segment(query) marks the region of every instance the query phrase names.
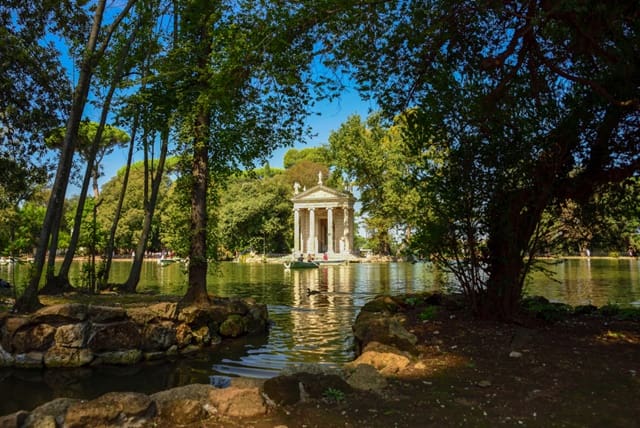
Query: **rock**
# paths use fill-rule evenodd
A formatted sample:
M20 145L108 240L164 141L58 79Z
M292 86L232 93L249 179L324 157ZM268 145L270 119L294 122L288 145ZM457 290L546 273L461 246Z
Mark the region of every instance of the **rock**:
M416 353L415 346L417 339L415 335L407 331L402 325L398 317L394 316L389 316L379 312L360 312L353 327L354 337L354 341L356 345L356 355L359 355L367 344L374 341L391 345L401 350Z
M320 399L328 388L342 391L346 394L352 392L353 388L340 376L336 375L320 375L302 372L289 375L279 376L269 379L264 383L263 390L270 400L279 405L292 405L301 401L301 393L302 389L310 398L316 399ZM302 383L302 388L299 387Z
M209 345L211 342L211 336L209 327L205 326L203 326L192 332L196 344L203 345Z
M176 399L164 403L159 410L158 419L162 422L162 426L183 426L192 424L196 424L208 418L210 415L205 408L204 403L200 401L191 399Z
M361 310L361 312L378 313L394 314L400 311L405 307L404 302L391 296L386 295L382 296L378 296L371 301L366 303Z
M385 375L395 375L399 373L410 365L411 361L408 355L403 353L397 349L393 347L375 342L371 342L367 346L362 354L354 361L346 365L349 367L356 367L360 364L367 364L372 366Z
M93 361L94 355L91 351L85 348L68 348L60 346L53 346L46 351L43 359L45 367L79 367L87 365Z
M15 361L15 360L14 356L10 353L4 350L2 346L0 344L0 367L9 367L14 365Z
M56 304L43 307L33 314L32 319L34 323L46 323L56 325L81 322L87 319L88 311L87 305L79 303L69 303L67 304Z
M491 386L493 384L490 381L486 380L482 380L477 383L477 387L478 386L482 388L486 388Z
M72 324L62 325L58 327L55 333L54 339L57 346L75 348L80 348L86 346L88 327L88 323L78 323Z
M14 351L12 341L14 336L16 332L30 324L30 319L26 316L15 316L6 318L4 322L0 331L0 335L2 339L0 345L8 352L13 353Z
M64 416L69 406L81 402L77 399L67 398L57 398L34 409L25 419L23 427L26 428L38 428L48 426L54 427L63 425Z
M191 328L186 324L179 324L175 331L176 335L177 347L182 348L192 343L193 338L193 334Z
M28 352L30 353L15 354L15 366L23 368L39 368L43 366L44 353L40 352Z
M173 321L177 320L177 303L167 302L161 302L147 307L131 308L127 309L127 316L138 324L144 324L153 322L168 321Z
M136 364L142 360L142 351L138 349L132 349L128 350L107 352L96 354L97 361L101 364L128 365Z
M88 305L87 309L88 313L88 318L91 322L96 323L112 323L120 321L123 321L127 319L127 312L123 308L104 306Z
M14 413L0 417L0 428L18 428L24 426L24 420L28 417L28 412L24 411L19 411Z
M208 409L209 397L210 392L215 387L205 384L194 384L176 388L150 395L150 398L156 402L158 413L158 417L162 422L172 426L192 424L210 416Z
M186 347L179 349L178 353L181 355L187 355L196 353L200 351L201 350L200 346L196 345L187 345Z
M94 426L132 426L150 418L155 417L156 413L156 404L146 395L138 393L128 392L110 392L90 401L71 404L67 409L64 426L67 428Z
M38 324L21 329L15 333L12 341L14 353L26 353L32 351L43 351L50 347L53 344L56 330L56 328L48 324Z
M188 325L192 328L197 328L208 325L212 322L220 324L226 318L229 313L225 304L220 305L214 304L206 307L196 306L189 306L182 309L179 313L177 317L178 320Z
M176 331L172 322L168 321L162 321L158 323L146 324L142 329L142 349L146 351L151 351L166 350L177 343Z
M260 382L249 379L234 379L230 387L223 389L219 389L215 388L209 392L209 401L218 409L218 414L222 416L246 418L260 416L266 414L267 409L260 391Z
M226 337L238 337L247 332L247 322L243 316L236 314L231 314L220 326L219 331L221 336Z
M266 332L268 329L268 311L266 305L260 304L256 304L251 307L248 314L245 318L247 319L247 333L252 334Z
M362 390L379 392L386 388L388 384L386 379L371 365L367 364L358 364L353 371L347 378L347 383L354 388Z
M91 329L87 343L87 347L94 352L122 350L128 349L139 348L141 344L141 336L137 325L131 321L122 321L105 324L94 324Z
M246 315L249 311L251 306L248 301L243 299L237 298L231 298L227 299L225 303L227 307L227 313L229 314ZM255 301L253 301L252 305L255 305Z
M510 358L521 358L523 354L521 352L515 351L511 351L509 355Z

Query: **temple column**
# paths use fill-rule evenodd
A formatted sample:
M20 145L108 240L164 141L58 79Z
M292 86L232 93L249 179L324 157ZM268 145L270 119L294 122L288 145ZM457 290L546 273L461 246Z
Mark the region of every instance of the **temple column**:
M350 221L351 223L349 212L349 208L344 206L343 210L344 216L343 223L343 227L344 247L345 253L351 253L350 227Z
M314 254L316 253L316 243L317 241L315 229L315 208L309 208L309 232L308 243L307 248L309 253Z
M327 251L330 255L334 253L334 248L333 225L333 208L329 207L327 210L327 246Z
M294 208L294 255L296 255L301 252L300 243L301 245L300 226L300 217L299 210L298 208Z

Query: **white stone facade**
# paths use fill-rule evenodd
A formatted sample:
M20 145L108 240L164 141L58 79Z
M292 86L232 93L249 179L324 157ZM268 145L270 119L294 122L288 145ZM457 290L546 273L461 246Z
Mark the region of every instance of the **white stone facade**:
M294 254L311 255L315 256L326 253L330 257L337 255L349 256L353 251L354 233L354 207L355 199L352 195L340 192L323 185L319 178L319 184L308 190L298 193L299 186L294 186L293 208L294 212Z

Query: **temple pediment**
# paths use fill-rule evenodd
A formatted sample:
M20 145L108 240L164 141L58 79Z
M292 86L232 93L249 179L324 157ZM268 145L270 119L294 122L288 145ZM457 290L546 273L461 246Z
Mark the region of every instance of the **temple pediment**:
M322 185L318 185L298 194L291 199L295 203L312 202L327 201L336 201L349 202L353 200L353 196Z

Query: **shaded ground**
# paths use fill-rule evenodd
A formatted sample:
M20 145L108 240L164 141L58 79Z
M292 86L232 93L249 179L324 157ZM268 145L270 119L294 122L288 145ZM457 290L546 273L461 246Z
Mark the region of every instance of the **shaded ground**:
M475 321L461 311L447 311L443 308L434 320L423 322L410 313L409 330L417 335L420 358L427 367L423 370L410 369L391 380L382 397L373 393L348 392L336 402L335 395L278 409L265 418L242 426L269 427L284 425L291 427L403 427L456 426L489 427L499 426L570 427L640 427L640 324L636 322L607 320L592 316L571 317L567 320L553 324L532 322L527 327ZM319 376L317 388L324 389Z

